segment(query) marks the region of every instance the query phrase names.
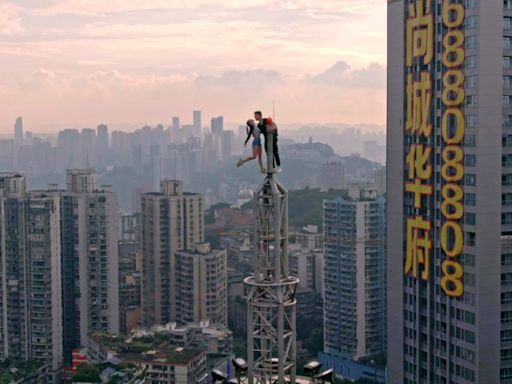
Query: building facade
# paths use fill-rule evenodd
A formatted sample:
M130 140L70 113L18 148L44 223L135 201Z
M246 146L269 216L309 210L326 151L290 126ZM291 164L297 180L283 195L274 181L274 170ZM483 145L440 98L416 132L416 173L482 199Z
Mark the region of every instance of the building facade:
M204 241L203 197L198 194L183 193L182 181L164 180L161 184L161 191L157 193L144 193L141 198L140 235L142 259L142 293L143 325L148 327L158 324L163 324L176 320L175 256L177 251L193 249L194 244Z
M106 187L99 187L96 182L96 176L94 170L68 170L67 175L67 190L59 191L62 200L61 207L62 224L61 239L62 246L63 292L64 357L69 360L73 349L86 345L88 333L94 331L105 331L115 334L119 334L119 294L118 265L118 219L117 196Z
M324 301L324 349L326 353L356 360L377 355L385 351L386 339L386 266L385 243L386 227L385 202L384 198L351 200L340 198L324 202L324 251L325 273L324 284L325 288Z
M291 275L299 278L299 288L308 288L316 292L321 295L323 294L324 256L323 249L313 249L303 248L302 243L296 243L294 244L289 244L289 270Z
M1 173L0 178L0 268L2 272L0 279L1 300L0 311L0 358L15 361L32 360L47 367L50 374L62 367L63 359L62 308L60 229L60 201L59 196L33 192L27 193L24 175L17 173Z
M223 250L210 250L210 243L197 243L194 251L186 251L176 252L176 307L179 308L176 319L179 324L198 323L202 321L208 321L214 325L227 326L228 321L227 314L227 252Z
M388 338L388 381L392 383L512 383L512 305L511 264L509 237L512 232L512 140L512 48L512 2L507 0L459 0L451 1L429 0L388 0L388 132L387 137L388 259Z

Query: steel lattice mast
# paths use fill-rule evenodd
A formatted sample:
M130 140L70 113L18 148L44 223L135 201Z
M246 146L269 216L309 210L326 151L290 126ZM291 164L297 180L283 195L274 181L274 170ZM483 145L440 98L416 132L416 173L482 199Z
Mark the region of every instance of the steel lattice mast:
M274 178L273 153L273 133L268 133L266 138L268 147L267 160L267 174L263 183L256 192L255 201L256 224L255 237L255 274L245 279L248 304L247 322L248 340L248 374L249 384L295 383L296 361L296 302L295 295L299 279L289 276L288 265L288 191Z

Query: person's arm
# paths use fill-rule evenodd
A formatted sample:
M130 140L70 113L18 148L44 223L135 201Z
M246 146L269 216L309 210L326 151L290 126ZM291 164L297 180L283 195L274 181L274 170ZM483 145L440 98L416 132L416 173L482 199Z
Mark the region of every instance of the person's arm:
M252 127L251 126L249 130L246 129L247 133L247 137L244 143L244 146L246 146L250 138L254 128Z

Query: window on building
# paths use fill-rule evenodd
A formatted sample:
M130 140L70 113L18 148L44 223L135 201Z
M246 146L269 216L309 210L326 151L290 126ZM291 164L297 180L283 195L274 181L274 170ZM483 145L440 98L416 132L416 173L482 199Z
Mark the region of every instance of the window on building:
M503 68L506 69L510 69L511 67L512 61L512 57L508 56L504 56L503 59Z
M478 48L478 44L477 37L476 35L470 35L466 37L465 41L465 45L466 49L474 49Z
M475 186L476 184L476 176L475 174L467 173L464 178L464 185L469 186Z
M469 128L475 128L476 126L476 115L472 115L468 114L467 116L466 114L466 127Z
M475 75L471 75L466 77L466 83L465 81L466 88L474 88L478 87L478 77Z
M466 106L469 107L473 107L477 106L477 95L467 95L466 98Z
M503 48L506 49L510 49L512 44L511 45L512 41L512 38L510 37L503 37Z
M466 68L473 68L477 66L477 56L473 55L470 55L466 57L465 64Z
M476 194L472 193L465 193L464 196L464 204L468 206L475 206L476 204ZM468 156L470 155L465 155ZM476 164L476 161L475 162Z

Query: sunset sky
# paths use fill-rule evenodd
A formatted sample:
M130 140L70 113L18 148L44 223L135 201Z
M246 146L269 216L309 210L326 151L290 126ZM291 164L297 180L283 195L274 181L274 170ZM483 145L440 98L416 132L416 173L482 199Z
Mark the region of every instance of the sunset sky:
M53 128L94 126L101 122L109 124L170 122L172 115L181 115L183 122L191 121L191 109L202 109L204 122L214 115L224 115L227 122L243 121L255 108L271 112L272 98L276 101L278 120L285 123L312 122L367 123L383 125L385 120L386 2L382 0L22 0L13 1L0 2L0 133L10 133L16 117L22 114L27 130L49 132Z

